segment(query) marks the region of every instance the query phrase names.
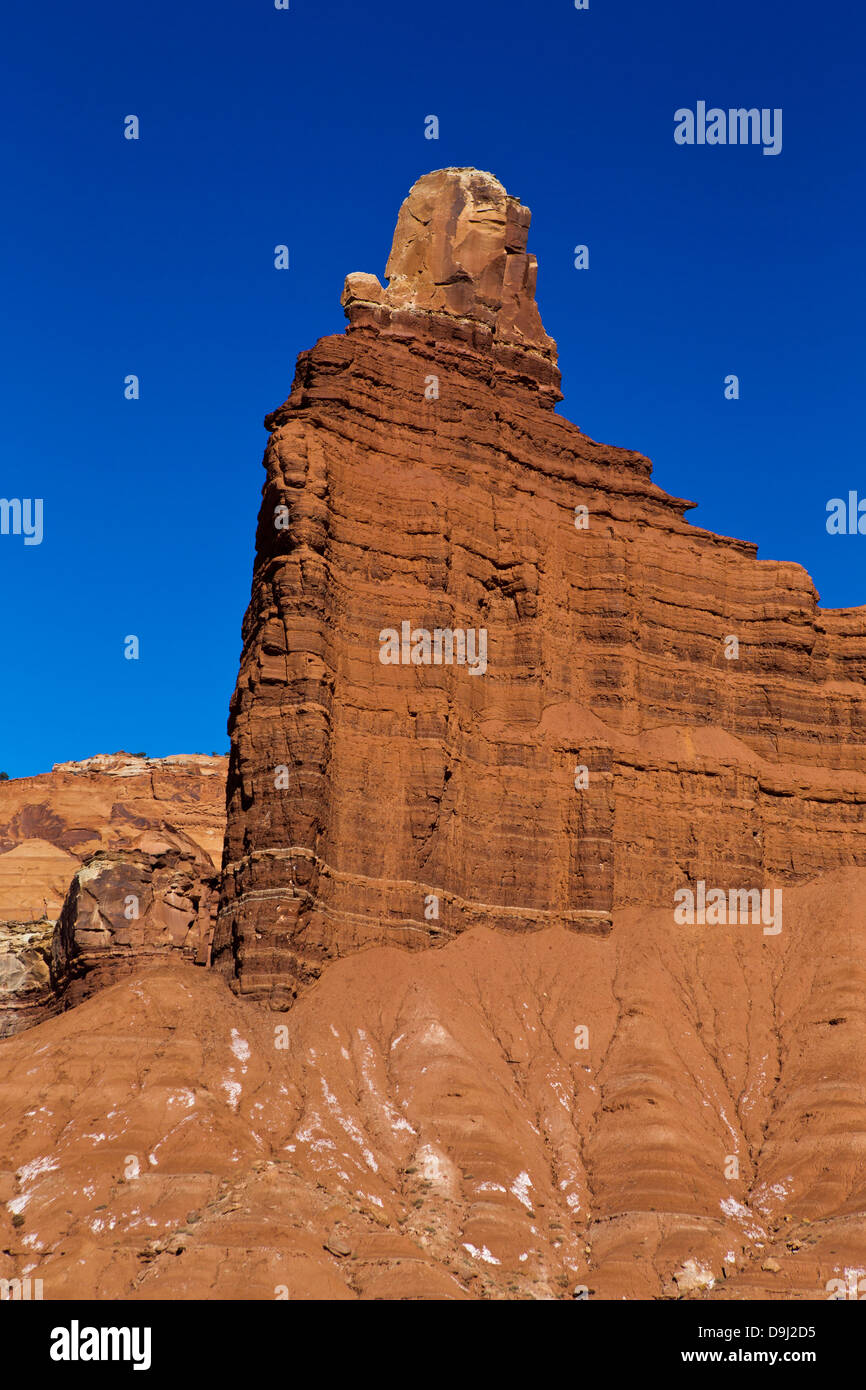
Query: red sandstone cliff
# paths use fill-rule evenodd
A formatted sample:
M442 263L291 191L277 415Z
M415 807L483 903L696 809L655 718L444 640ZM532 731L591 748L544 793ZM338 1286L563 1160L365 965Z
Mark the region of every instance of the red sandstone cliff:
M692 527L683 515L691 505L656 488L646 457L592 441L551 409L560 396L554 343L543 330L534 300L536 265L525 249L530 215L490 174L448 169L420 179L401 210L383 289L373 275L349 275L343 299L350 327L300 356L291 396L273 415L241 669L232 706L227 835L217 952L242 993L283 1008L328 960L380 941L418 949L479 925L522 931L554 925L605 933L617 907L671 904L676 888L701 880L727 887L779 887L833 868L866 864L866 609L821 611L809 576L794 563L760 562L754 546ZM383 630L486 632L486 670L455 664L380 664ZM740 644L736 660L725 656L730 636Z

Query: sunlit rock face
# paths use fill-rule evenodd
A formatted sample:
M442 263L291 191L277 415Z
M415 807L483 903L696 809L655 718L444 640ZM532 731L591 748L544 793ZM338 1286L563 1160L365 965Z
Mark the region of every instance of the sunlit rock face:
M684 517L691 504L654 486L648 458L595 442L551 409L560 396L555 344L543 329L535 301L536 261L526 250L530 214L490 173L448 168L419 179L402 206L385 277L349 274L343 298L349 326L300 355L290 398L266 422L271 432L240 673L232 705L227 838L216 958L238 989L282 1008L333 958L377 942L423 948L476 925L521 932L553 925L605 933L618 906L671 904L677 888L700 881L726 888L774 888L838 866L866 863L866 619L862 610L820 611L810 577L795 563L758 562L755 546L692 527Z

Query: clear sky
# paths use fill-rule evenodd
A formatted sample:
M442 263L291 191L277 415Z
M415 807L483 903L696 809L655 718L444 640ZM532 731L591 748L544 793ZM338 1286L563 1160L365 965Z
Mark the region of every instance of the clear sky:
M0 497L44 500L43 543L0 534L3 680L0 684L0 768L17 777L98 752L222 752L251 574L266 414L288 396L297 352L345 324L338 300L347 271L383 271L399 204L418 175L451 164L489 169L531 208L543 323L560 345L565 414L594 438L648 453L662 488L699 502L695 523L758 542L762 558L797 560L809 570L826 606L866 604L866 536L828 536L827 500L866 489L863 446L864 132L862 11L849 0L729 0L725 5L686 0L594 0L581 12L571 0L293 1L285 12L268 0L148 0L148 4L48 2L7 7L0 64L3 322ZM783 109L783 150L774 157L758 146L676 145L673 112L698 105ZM289 245L291 269L274 269L274 246ZM123 399L127 374L140 377L140 400ZM589 246L589 270L574 269L574 245ZM139 116L140 140L124 139L124 117ZM124 659L126 635L140 637L140 660ZM724 399L726 375L739 376L740 400ZM425 116L439 116L440 139L425 140Z

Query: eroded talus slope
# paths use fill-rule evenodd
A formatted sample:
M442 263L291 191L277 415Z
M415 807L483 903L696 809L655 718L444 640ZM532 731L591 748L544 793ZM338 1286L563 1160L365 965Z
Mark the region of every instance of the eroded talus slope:
M765 936L760 925L681 928L667 911L624 910L606 938L555 928L511 935L480 927L425 953L378 946L334 963L285 1016L269 1013L230 994L218 977L184 966L147 972L0 1046L0 1277L41 1277L46 1297L189 1298L558 1297L828 1297L828 1281L866 1271L866 1194L861 1142L866 1122L866 1059L862 1046L866 967L866 871L845 869L785 892L782 932Z
M232 704L227 839L216 953L237 990L285 1009L332 959L379 941L417 950L475 925L521 931L557 926L604 933L619 906L670 905L677 888L703 880L730 888L779 887L866 859L866 609L821 611L811 578L795 563L758 561L755 546L692 527L684 516L691 505L658 489L642 454L597 443L552 409L560 395L555 343L543 330L535 301L535 262L526 249L530 213L489 174L452 168L421 178L401 210L384 287L371 275L349 275L343 300L350 325L301 355L289 399L266 420L271 433L240 671ZM486 633L485 667L424 661L423 633ZM382 664L382 633L404 625L419 637L418 659Z

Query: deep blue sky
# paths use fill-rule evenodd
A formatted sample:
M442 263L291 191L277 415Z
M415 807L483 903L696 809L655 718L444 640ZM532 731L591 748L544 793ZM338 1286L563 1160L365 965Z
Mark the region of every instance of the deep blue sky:
M593 437L648 453L661 487L700 502L695 523L759 542L761 556L804 563L828 607L866 603L866 538L827 535L826 500L866 486L863 445L864 19L852 0L730 0L724 5L687 0L594 0L580 13L570 0L296 1L283 13L270 0L47 3L7 7L0 61L2 132L2 497L44 497L46 535L40 547L0 535L0 581L3 597L0 768L19 776L100 751L222 751L250 581L266 413L287 397L297 352L345 323L338 300L347 271L383 271L399 204L418 175L449 164L488 168L531 207L542 319L559 344L567 415ZM702 99L714 105L783 108L783 153L774 158L753 147L677 147L672 113ZM573 269L574 244L590 245L590 271ZM273 269L275 244L290 245L292 269ZM738 373L742 399L724 401L723 378ZM125 634L140 635L141 660L123 659ZM123 400L126 374L140 375L141 400ZM140 116L141 140L123 139L123 117ZM440 141L424 140L425 115L441 119Z

